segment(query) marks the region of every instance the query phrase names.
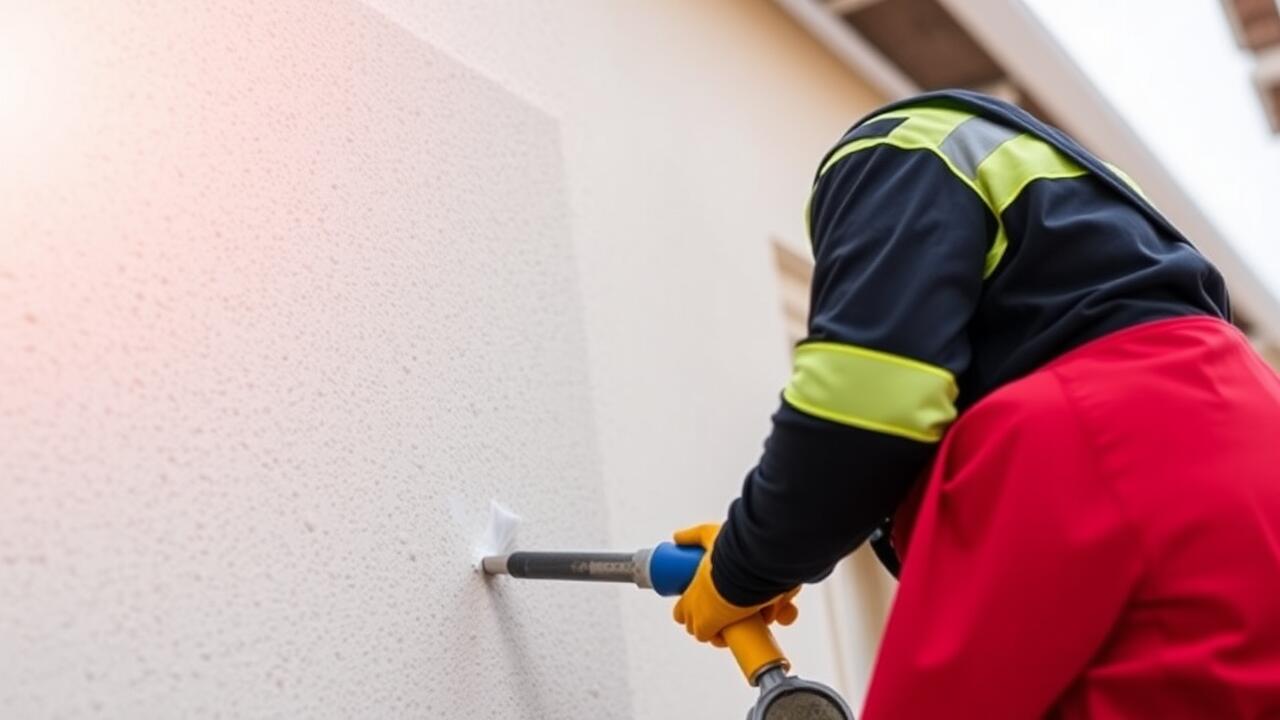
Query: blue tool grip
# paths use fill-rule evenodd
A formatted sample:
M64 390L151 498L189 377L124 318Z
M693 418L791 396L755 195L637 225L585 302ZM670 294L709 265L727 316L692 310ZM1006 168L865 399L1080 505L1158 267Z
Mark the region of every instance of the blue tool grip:
M674 596L682 594L693 578L704 553L703 548L696 546L678 546L669 542L663 542L654 547L650 558L649 575L653 589L661 596Z

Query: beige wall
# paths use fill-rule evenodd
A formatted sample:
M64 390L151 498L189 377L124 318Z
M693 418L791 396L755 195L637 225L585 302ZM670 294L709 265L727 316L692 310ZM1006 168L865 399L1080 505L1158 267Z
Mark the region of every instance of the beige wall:
M802 210L816 162L841 132L879 100L772 3L761 0L512 3L502 1L433 3L375 0L388 16L543 108L561 122L573 229L583 291L593 389L613 542L620 547L640 546L679 524L720 516L757 454L789 368L776 274L769 243L771 236L804 248ZM637 593L624 593L622 603L637 717L728 716L746 698L728 660L675 636L666 604ZM802 622L781 636L800 672L832 679L838 672L827 646L832 627L814 590L801 594ZM850 674L864 678L867 658L863 651Z
M23 83L21 102L1 90L0 208L0 717L631 718L630 687L618 594L486 581L470 565L492 496L520 509L530 546L604 546L609 539L558 125L554 118L359 3L272 2L142 3L121 0L101 3L50 2L0 10L0 40L20 43L24 65L0 68Z
M47 2L0 14L0 47L21 57L0 88L19 100L4 106L0 176L0 324L0 509L0 715L237 716L738 717L751 698L727 653L692 643L669 618L670 602L624 588L482 581L466 567L485 501L496 496L525 516L524 546L647 546L683 524L719 517L757 456L789 364L771 237L804 251L802 208L818 157L877 98L765 0L661 1L358 0L165 4L117 0L93 5ZM874 632L857 611L846 573L833 590L802 593L800 624L780 634L800 673L844 685L857 705Z

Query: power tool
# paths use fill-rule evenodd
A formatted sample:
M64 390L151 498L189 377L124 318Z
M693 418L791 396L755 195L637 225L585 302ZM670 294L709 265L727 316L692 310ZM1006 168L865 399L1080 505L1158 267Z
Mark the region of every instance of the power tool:
M605 552L550 552L520 551L485 557L481 561L481 568L488 574L534 579L631 583L638 587L653 590L662 596L679 596L692 580L704 553L702 547L663 543L631 553ZM760 689L760 695L747 716L748 720L853 720L853 714L843 699L829 686L787 675L790 664L761 615L756 614L724 628L722 634L749 684Z

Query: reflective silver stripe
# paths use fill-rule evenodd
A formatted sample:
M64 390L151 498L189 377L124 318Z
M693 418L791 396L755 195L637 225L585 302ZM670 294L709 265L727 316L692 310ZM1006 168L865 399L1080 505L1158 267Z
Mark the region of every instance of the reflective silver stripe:
M956 168L963 173L971 180L977 180L977 167L1001 145L1020 134L1020 131L974 116L958 124L947 136L939 146L939 151L952 161Z

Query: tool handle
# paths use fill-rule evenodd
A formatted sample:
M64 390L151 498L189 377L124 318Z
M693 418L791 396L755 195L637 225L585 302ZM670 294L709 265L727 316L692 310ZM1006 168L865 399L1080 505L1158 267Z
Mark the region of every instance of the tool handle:
M747 618L725 627L721 633L748 682L753 686L757 685L759 677L765 670L776 667L788 670L790 664L761 615L757 612ZM655 547L649 561L649 571L654 589L663 595L681 595L692 580L704 553L702 548L694 546L678 546L665 542Z
M649 556L647 571L648 584L661 596L680 596L692 581L704 553L700 546L682 546L667 542L662 542L653 548Z
M781 667L784 671L790 669L790 664L764 620L758 612L749 617L725 627L721 633L749 684L753 686L758 685L760 675L765 671L775 667Z

